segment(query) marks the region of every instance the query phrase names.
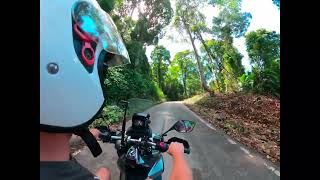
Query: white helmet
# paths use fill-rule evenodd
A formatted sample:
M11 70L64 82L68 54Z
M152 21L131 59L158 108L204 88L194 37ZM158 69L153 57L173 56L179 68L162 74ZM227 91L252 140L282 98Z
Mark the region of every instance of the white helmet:
M105 100L103 86L106 70L106 66L110 67L130 62L128 54L120 35L118 34L117 29L110 16L102 10L96 0L40 0L40 130L50 132L74 132L83 127L87 127L95 118L105 104Z

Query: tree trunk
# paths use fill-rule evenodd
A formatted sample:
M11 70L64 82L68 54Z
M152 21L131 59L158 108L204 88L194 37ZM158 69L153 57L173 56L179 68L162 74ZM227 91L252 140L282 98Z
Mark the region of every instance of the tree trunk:
M203 39L202 34L201 36L200 32L196 32L198 36L199 39L204 47L206 52L207 52L208 55L210 60L210 64L214 63L213 62L213 60L215 60L217 65L220 63L218 62L217 62L216 58L214 58L210 50ZM218 79L216 79L216 80L219 91L221 92L220 85L220 83ZM218 77L217 73L214 70L210 65L211 70L215 75L216 78ZM218 68L220 69L218 69L221 74L222 69L219 66Z
M186 83L187 73L186 75L187 71L186 68L181 61L180 63L179 63L182 74L182 78L183 84L184 95L187 96L186 87Z
M187 98L187 94L186 81L187 76L186 71L183 78L184 89L184 93Z
M130 12L130 17L132 20L133 13L136 7L132 7L131 14Z
M222 73L222 70L226 70L224 71L226 72L235 79L237 79L237 77L232 73L227 70L224 66L221 61L221 59L219 63L217 60L216 60L211 53L211 52L208 47L205 43L200 32L196 32L197 35L204 47L206 51L210 58L215 59L217 65L220 67L218 67L219 73ZM228 35L225 39L227 40L224 42L228 44L226 45L230 45L230 42L232 45L232 38L229 36Z
M158 66L158 85L160 89L162 89L161 84L161 59L159 59Z
M200 60L200 56L199 56L196 48L194 42L194 38L193 38L190 30L185 21L183 21L184 26L188 34L191 41L191 43L193 47L195 55L196 58L199 71L200 78L201 84L203 89L211 94L214 94L214 91L210 89L207 85L204 75L203 68Z

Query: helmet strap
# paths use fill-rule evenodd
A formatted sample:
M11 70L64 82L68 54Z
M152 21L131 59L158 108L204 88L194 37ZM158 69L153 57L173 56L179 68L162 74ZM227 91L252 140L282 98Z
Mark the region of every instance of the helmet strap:
M95 157L99 156L102 152L102 150L99 144L94 136L89 130L88 128L84 128L86 129L82 129L75 132L74 134L80 136L82 139L86 144L90 150L93 156Z

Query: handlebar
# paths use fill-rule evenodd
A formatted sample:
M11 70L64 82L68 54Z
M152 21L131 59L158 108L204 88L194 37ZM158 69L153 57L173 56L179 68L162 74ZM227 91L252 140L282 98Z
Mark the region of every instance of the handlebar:
M183 143L184 147L184 153L189 154L190 154L190 149L188 144L186 144L187 142L181 139L177 138L175 140L171 140L171 139L167 142L162 142L154 143L156 142L145 141L141 139L135 139L128 137L126 141L130 143L134 143L139 145L142 144L147 144L156 149L162 152L166 152L168 150L169 146L170 143L175 141L178 142ZM118 140L122 140L122 136L111 136L111 134L105 131L101 133L99 137L101 138L103 142L111 142L113 143ZM179 140L176 140L177 139Z

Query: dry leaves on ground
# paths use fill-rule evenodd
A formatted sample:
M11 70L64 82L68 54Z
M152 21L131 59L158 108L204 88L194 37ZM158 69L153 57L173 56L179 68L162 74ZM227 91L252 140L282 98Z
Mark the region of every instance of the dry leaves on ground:
M251 94L234 94L226 95L218 94L214 97L206 95L198 101L194 103L185 103L189 108L216 126L224 130L226 133L242 143L252 148L265 155L269 159L274 162L280 162L280 100L276 98Z

